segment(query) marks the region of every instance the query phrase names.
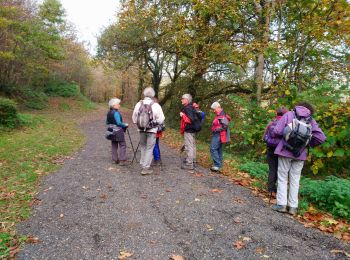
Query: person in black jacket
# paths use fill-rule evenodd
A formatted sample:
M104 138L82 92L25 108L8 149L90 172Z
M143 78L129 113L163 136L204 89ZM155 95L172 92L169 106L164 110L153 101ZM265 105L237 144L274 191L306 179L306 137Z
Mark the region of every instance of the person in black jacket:
M126 154L126 145L124 131L128 126L128 124L123 122L121 114L119 110L120 108L120 104L121 100L117 98L112 98L109 102L110 109L107 115L106 123L112 130L115 134L113 140L111 140L112 146L112 160L116 163L122 166L128 165Z
M190 169L190 170L194 169L196 160L196 133L200 131L201 123L197 115L197 113L192 103L192 96L189 94L184 94L181 99L183 107L180 113L181 120L181 124L183 127L182 131L184 131L184 146L186 153L186 158L182 167L184 169Z

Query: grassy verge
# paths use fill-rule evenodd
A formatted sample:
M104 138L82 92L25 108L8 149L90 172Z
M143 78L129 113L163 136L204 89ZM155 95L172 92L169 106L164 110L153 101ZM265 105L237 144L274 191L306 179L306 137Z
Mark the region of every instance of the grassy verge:
M92 105L85 100L77 100L58 98L50 100L49 108L40 112L40 114L23 114L22 116L26 121L26 126L20 129L0 132L0 217L1 221L0 238L0 258L13 258L14 254L18 251L20 244L29 238L19 237L16 233L15 224L29 217L31 213L31 207L34 202L40 177L55 171L60 168L64 160L70 155L79 149L84 144L84 136L77 126L77 122L89 111L92 109Z
M267 191L267 173L268 167L265 163L250 162L231 154L224 153L224 166L222 172L225 175L234 183L249 188L255 196L261 197L264 201L268 203L269 199ZM336 219L330 214L315 208L315 207L306 195L300 199L299 205L299 215L295 218L299 221L304 224L305 227L314 227L324 232L333 234L337 238L349 242L350 240L350 224L345 220L340 218ZM202 142L197 140L197 160L204 167L209 168L212 163L209 150L209 143ZM173 148L179 150L184 142L179 132L168 128L164 135L163 141ZM304 186L301 190L302 193L306 193L305 188L312 192L311 185L306 186L303 182ZM322 190L321 186L323 186L327 183L320 183L316 190ZM271 203L276 203L274 199ZM314 182L311 184L316 185ZM343 194L341 193L338 197ZM316 194L316 192L311 193Z

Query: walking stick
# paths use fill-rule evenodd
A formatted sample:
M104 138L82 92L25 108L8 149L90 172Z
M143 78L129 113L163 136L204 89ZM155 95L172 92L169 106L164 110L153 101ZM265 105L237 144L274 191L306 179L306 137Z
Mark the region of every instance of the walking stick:
M138 149L139 145L139 143L136 150L136 151L135 151L131 138L130 133L128 128L126 129L129 137L130 142L132 147L133 153L134 154L133 159L131 163L133 163L133 162L136 157L137 149Z
M141 142L139 142L136 148L136 152L135 150L134 155L131 163L133 163L133 162L135 159L137 163L137 158L136 157L137 153L140 143Z

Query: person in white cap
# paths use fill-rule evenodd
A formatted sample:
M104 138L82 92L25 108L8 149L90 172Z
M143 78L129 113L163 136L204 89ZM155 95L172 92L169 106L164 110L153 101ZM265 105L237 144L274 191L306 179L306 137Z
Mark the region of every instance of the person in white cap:
M124 132L128 125L128 124L123 122L122 116L119 110L120 106L121 100L117 98L112 98L109 102L109 106L110 110L107 114L106 122L113 132L115 133L111 141L112 147L112 160L116 163L122 166L128 165L127 161L126 152L126 145Z
M192 96L189 94L184 94L181 98L181 102L183 107L180 113L181 121L180 131L184 136L184 146L186 153L186 159L181 167L184 169L192 170L195 168L196 156L196 133L201 130L201 119L197 117L197 112L193 106L192 101Z
M211 168L212 171L217 172L222 168L223 152L223 144L230 141L230 137L228 125L231 120L231 118L227 115L225 113L218 102L214 102L211 106L211 108L215 114L215 117L213 121L211 130L212 132L212 137L210 147L210 151L213 161L213 165Z
M141 175L147 175L153 172L151 168L150 168L153 157L153 151L156 141L156 134L158 130L158 125L164 124L165 117L162 109L159 104L153 101L155 94L154 88L148 87L144 89L144 99L138 102L135 107L133 112L132 119L134 123L138 126L140 134L140 145L141 155L140 164L142 168Z

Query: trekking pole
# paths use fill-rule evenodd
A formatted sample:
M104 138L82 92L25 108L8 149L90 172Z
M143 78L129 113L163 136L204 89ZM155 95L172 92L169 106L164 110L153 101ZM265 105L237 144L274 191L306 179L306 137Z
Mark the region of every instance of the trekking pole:
M135 159L137 163L137 158L136 157L137 153L140 143L141 142L139 142L136 148L136 152L135 150L134 155L131 163L133 163L133 162Z
M133 144L131 138L130 133L128 127L126 130L128 134L130 142L132 147L133 153L135 152Z

